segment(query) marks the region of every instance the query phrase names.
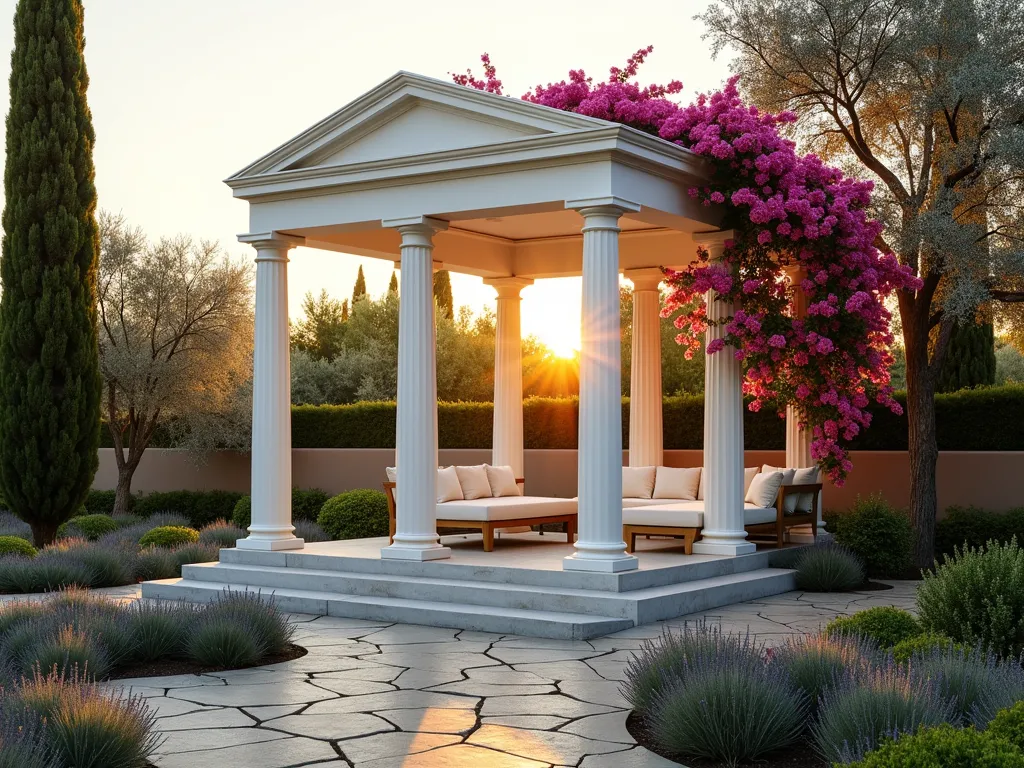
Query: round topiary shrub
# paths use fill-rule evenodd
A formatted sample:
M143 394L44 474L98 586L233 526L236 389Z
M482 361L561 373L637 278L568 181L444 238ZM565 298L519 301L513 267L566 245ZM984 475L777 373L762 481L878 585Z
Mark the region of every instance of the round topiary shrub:
M905 639L895 644L892 649L894 659L899 662L906 662L916 656L922 657L931 655L936 651L941 649L960 650L966 650L965 646L954 641L950 638L939 634L928 632Z
M33 545L24 539L14 536L0 536L0 556L13 554L31 558L37 554L37 551Z
M825 541L800 552L794 565L796 572L796 585L798 589L814 592L831 592L852 590L862 585L865 580L864 568L858 557L848 548L835 542Z
M141 547L153 546L164 547L173 547L185 544L197 543L199 539L199 532L192 528L180 526L161 526L153 529L141 537L139 543Z
M85 538L91 541L97 539L103 535L117 530L120 526L117 520L107 514L89 514L72 517L58 528L57 538Z
M864 499L859 498L850 511L836 519L834 535L837 542L847 547L863 561L868 578L898 578L903 576L911 566L913 531L908 516L895 508L877 494Z
M993 737L987 732L979 732L972 728L959 729L946 724L931 728L924 728L914 734L904 735L896 741L888 741L847 768L908 768L912 766L961 766L975 768L1018 768L1024 764L1024 755L1017 746L1007 741Z
M333 497L324 504L317 521L320 526L332 540L381 537L389 535L388 509L386 497L383 491L365 489L346 492Z
M826 632L832 634L858 635L873 640L882 647L889 648L904 640L920 635L923 631L919 622L909 612L893 607L886 606L872 608L858 612L850 616L836 618L827 625Z
M1024 701L1019 701L1012 706L999 711L988 726L987 733L993 737L1007 741L1024 750Z
M232 511L231 522L240 529L246 530L251 523L251 497L248 495L243 495L236 503Z
M969 547L959 550L932 573L926 572L917 593L917 605L922 625L928 630L942 634L968 645L981 644L1002 656L1018 656L1024 649L1024 553L1015 538L1005 545L991 540L982 550Z

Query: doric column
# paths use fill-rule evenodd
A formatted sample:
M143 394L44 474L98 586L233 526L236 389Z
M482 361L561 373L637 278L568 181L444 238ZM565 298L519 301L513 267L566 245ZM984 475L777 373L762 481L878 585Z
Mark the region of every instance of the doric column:
M565 203L583 215L582 318L579 415L578 488L578 537L575 554L562 561L564 569L609 572L637 569L637 558L626 554L622 534L622 485L621 358L619 278L618 220L624 212L639 209L635 204L615 198Z
M303 243L303 239L274 233L243 235L239 240L250 244L256 249L256 273L251 475L251 521L248 538L237 540L237 548L270 551L303 548L303 540L294 536L291 515L291 446L290 349L287 286L288 250Z
M523 398L521 352L521 289L533 283L532 279L515 277L485 279L483 283L495 287L497 294L493 420L492 464L496 466L510 466L517 477L522 477L524 472L523 417Z
M704 447L704 526L701 540L693 545L694 553L720 555L736 555L755 552L755 545L747 541L744 526L744 458L742 380L741 364L734 356L735 349L729 346L716 353L706 356ZM734 315L734 303L717 300L714 290L705 295L709 325L706 335L706 344L725 336L725 325L714 323ZM712 261L722 259L726 241L733 237L730 231L694 235L694 241L708 250Z
M440 544L436 529L437 424L436 369L436 337L433 289L433 234L446 228L446 223L424 217L383 221L384 226L396 228L401 235L400 305L397 398L396 465L398 475L396 492L396 529L393 544L381 550L381 557L422 561L450 557L450 550Z
M800 468L813 467L815 463L811 456L812 435L810 431L801 427L799 410L790 404L786 410L786 467ZM790 267L785 271L793 287L791 306L792 316L796 319L802 319L806 316L807 298L801 286L806 271L798 267ZM789 530L789 540L795 543L810 543L814 540L809 526L800 526ZM822 517L822 494L819 494L817 512L818 536L825 534L825 527Z
M658 466L663 465L662 379L661 356L660 298L659 286L664 273L658 268L627 270L624 274L634 285L633 299L630 398L629 466L633 467Z

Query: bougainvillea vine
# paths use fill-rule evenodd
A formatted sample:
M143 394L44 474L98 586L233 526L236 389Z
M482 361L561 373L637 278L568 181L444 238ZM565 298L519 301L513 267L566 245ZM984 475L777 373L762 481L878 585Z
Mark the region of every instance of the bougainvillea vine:
M582 70L570 71L568 80L536 87L521 98L550 107L620 123L680 145L713 161L710 183L687 191L704 205L723 207L722 229L734 231L721 259L713 261L699 248L695 259L682 271L665 270L669 291L661 314L676 315L677 340L688 357L698 350L709 323L704 294L713 289L715 300L733 303L734 311L724 320L726 337L707 346L706 354L735 354L745 369L744 391L754 412L768 407L784 415L787 404L796 406L802 426L812 431L811 457L839 485L852 467L847 446L871 422L871 400L901 414L888 378L893 339L886 299L901 287L919 288L919 279L893 257L873 247L882 225L868 216L872 183L849 178L811 154L800 154L779 129L796 119L791 113L769 114L742 103L734 76L722 90L684 106L668 98L682 90L680 81L642 87L633 80L652 47L634 53L624 68L612 68L607 82L594 83ZM503 86L485 53L483 81L469 73L453 76L457 83L501 95ZM795 291L802 291L807 312L799 319L791 310Z

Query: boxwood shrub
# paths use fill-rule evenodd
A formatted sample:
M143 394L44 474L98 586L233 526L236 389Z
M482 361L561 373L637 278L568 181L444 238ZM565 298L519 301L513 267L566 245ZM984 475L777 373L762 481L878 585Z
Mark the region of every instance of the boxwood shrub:
M199 542L199 532L192 528L176 526L162 526L151 530L141 537L139 544L143 547L151 546L166 547L173 547L185 544L191 544Z
M859 497L853 507L846 513L829 519L828 524L836 542L847 547L864 563L867 576L877 578L901 578L910 567L913 541L913 530L908 515L895 508L878 495L873 495L866 498Z
M13 554L31 558L35 556L37 551L33 545L24 539L16 536L0 536L0 556Z
M114 518L106 514L89 514L72 517L59 527L57 533L58 538L84 538L93 541L106 534L117 530L121 526Z
M942 724L935 727L923 728L916 733L904 735L895 741L888 741L853 764L848 768L909 768L913 766L961 766L973 768L1020 768L1024 763L1024 755L1018 747L1008 741L997 738L987 732L980 732L972 728L956 728L948 724Z
M387 536L389 531L388 512L386 496L382 491L365 489L345 492L330 499L324 504L317 522L333 540Z
M826 633L833 634L858 635L872 640L882 647L889 648L903 641L923 633L921 625L913 615L904 610L888 606L881 606L860 611L848 616L836 618L827 624Z

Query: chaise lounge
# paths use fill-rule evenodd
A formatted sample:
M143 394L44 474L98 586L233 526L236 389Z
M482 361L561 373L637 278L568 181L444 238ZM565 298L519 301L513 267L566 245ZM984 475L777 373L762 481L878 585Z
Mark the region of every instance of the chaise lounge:
M683 539L684 554L692 554L692 544L700 539L704 521L703 478L700 468L677 470L673 468L624 468L623 537L628 552L633 553L637 535L656 535ZM765 466L745 469L744 521L749 541L782 547L784 543L786 531L796 526L809 525L815 538L817 534L817 509L821 488L816 468L800 469ZM656 480L648 484L647 475L654 479L666 470L674 477L663 485L659 494ZM645 492L650 499L647 504L637 503L643 501Z
M569 544L574 541L577 524L577 501L572 499L527 496L523 495L524 478L516 478L510 467L494 467L485 464L465 467L447 467L438 469L436 520L436 528L476 529L482 532L484 552L493 552L495 530L553 523L563 523ZM395 468L387 468L388 481L382 484L387 496L389 519L389 543L393 542L396 529L396 508L397 474Z

